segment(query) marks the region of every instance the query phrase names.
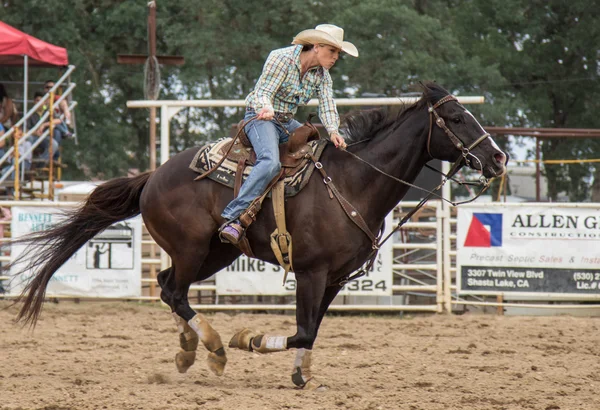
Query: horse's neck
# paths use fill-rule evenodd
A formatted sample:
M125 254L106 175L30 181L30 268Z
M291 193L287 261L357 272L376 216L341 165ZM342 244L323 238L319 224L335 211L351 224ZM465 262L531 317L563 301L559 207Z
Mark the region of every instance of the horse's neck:
M386 173L409 183L413 183L427 161L426 144L426 134L428 130L428 123L426 113L416 112L404 121L392 134L385 137L376 137L353 152L368 162ZM348 160L353 162L349 169L349 178L361 181L361 193L357 198L357 202L363 203L359 209L364 210L366 220L376 221L385 217L398 203L404 196L410 187L376 171L365 164L354 163L358 160Z

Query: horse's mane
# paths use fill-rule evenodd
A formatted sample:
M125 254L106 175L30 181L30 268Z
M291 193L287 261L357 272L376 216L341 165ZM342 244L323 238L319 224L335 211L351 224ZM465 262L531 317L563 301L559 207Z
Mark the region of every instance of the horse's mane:
M348 143L358 142L364 140L370 140L383 131L389 129L395 124L401 124L406 118L410 112L424 107L429 103L433 104L450 93L438 84L431 82L422 84L423 91L423 95L416 103L397 106L393 108L385 107L367 110L355 111L348 114L343 118L342 122L345 129L345 138Z

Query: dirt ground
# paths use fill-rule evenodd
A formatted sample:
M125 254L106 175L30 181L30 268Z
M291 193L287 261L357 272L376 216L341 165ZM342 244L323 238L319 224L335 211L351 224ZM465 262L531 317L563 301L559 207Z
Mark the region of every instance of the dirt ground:
M504 317L485 315L396 317L366 316L325 317L313 354L313 371L320 381L330 387L326 392L308 392L295 389L290 378L295 351L262 355L234 350L227 350L229 360L224 377L216 377L204 366L205 351L187 374L178 374L173 360L178 348L178 337L173 319L163 307L121 303L46 304L34 333L13 324L15 309L0 310L0 409L38 409L53 410L78 409L316 409L497 410L530 409L549 410L600 409L600 345L598 338L600 319L575 317ZM209 317L226 342L239 328L248 327L265 332L292 335L295 329L294 316L217 313Z

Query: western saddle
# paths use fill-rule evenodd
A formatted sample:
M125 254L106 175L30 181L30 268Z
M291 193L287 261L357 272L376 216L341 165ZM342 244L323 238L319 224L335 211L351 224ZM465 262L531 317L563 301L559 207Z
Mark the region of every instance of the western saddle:
M311 159L312 150L308 143L312 141L320 139L320 134L314 125L310 122L312 114L304 124L290 134L288 141L279 145L281 171L269 184L264 193L253 201L248 208L239 218L242 225L247 229L255 220L264 200L270 191L272 193L273 207L277 227L271 235L271 246L278 261L285 271L284 282L288 271L292 270L292 245L291 236L287 231L285 222L284 195L284 184L283 179L294 174L303 167L305 163ZM195 179L202 179L218 168L224 160L228 159L237 163L234 188L234 198L238 196L243 180L243 174L246 166L254 166L256 162L256 154L244 130L247 122L241 121L238 125L238 130L235 137L221 148L222 159L209 170ZM254 256L247 238L244 236L236 246L250 257Z

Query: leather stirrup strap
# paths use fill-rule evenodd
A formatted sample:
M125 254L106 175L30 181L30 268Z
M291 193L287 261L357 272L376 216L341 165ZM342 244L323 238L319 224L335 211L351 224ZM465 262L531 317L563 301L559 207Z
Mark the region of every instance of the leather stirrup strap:
M276 228L271 235L271 247L279 263L284 269L285 272L283 282L285 283L289 271L293 270L292 265L292 239L286 227L285 214L285 185L283 180L279 180L272 189L272 197L274 213L276 224Z
M247 256L253 258L255 257L252 250L248 240L246 236L244 234L244 237L238 242L237 247Z
M238 197L243 180L243 172L246 164L245 159L241 159L238 163L235 176L234 191L234 199ZM245 233L236 246L247 256L251 258L255 256L249 243L247 236L246 237Z

